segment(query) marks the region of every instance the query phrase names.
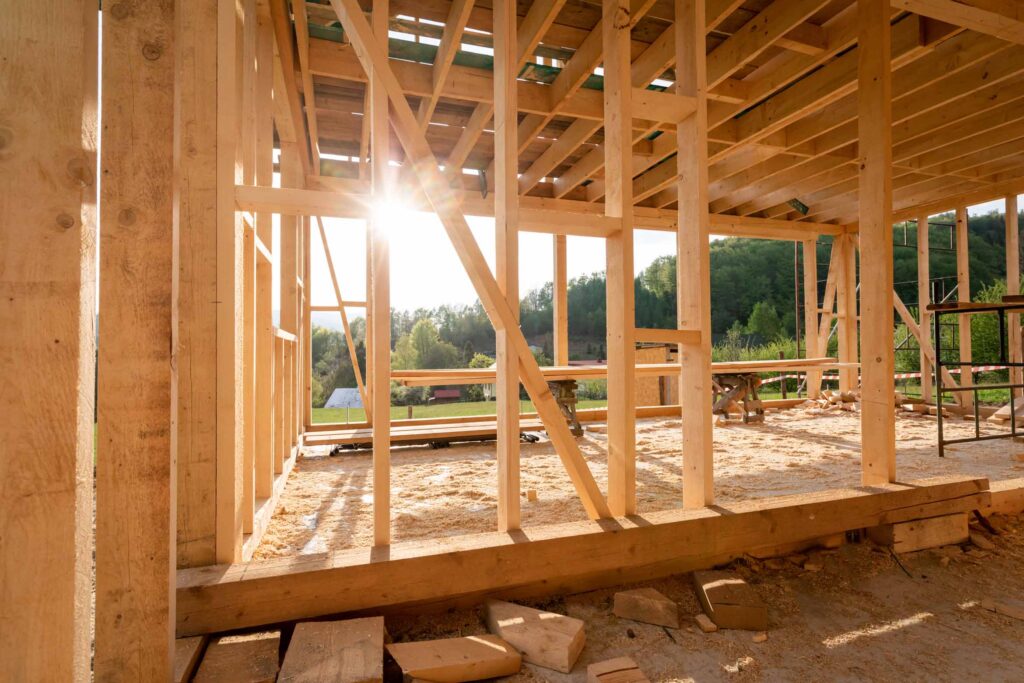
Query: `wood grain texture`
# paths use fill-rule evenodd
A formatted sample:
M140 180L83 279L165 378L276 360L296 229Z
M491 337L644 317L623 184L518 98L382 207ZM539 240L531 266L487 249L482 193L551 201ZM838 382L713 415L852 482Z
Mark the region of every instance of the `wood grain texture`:
M97 85L97 15L95 2L61 1L6 6L0 28L0 369L0 539L0 641L5 649L0 661L0 680L87 680L90 674L90 619L92 547L92 492L95 324Z
M174 1L162 0L126 11L111 9L103 23L103 118L100 287L97 426L96 595L96 638L94 668L96 681L168 679L172 668L174 643L173 606L176 522L172 385L177 379L172 342L172 279L175 232L173 228L174 82Z

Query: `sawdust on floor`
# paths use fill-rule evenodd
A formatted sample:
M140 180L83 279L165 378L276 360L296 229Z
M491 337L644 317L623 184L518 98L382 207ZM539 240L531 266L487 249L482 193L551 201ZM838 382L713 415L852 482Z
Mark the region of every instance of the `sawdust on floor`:
M716 501L724 503L747 499L858 485L860 478L860 415L851 412L796 408L768 413L763 425L732 424L714 427ZM391 454L393 542L491 531L496 528L497 478L494 443L468 443L437 450L426 447L394 448ZM372 457L368 450L328 458L328 448L306 448L291 474L276 512L255 555L256 560L372 545ZM987 476L992 480L1024 477L1024 445L1007 439L975 443L949 448L944 459L937 457L935 418L902 412L897 418L897 473L902 481L953 473ZM637 499L640 513L680 507L682 485L680 419L638 420L637 425ZM522 525L526 527L586 519L585 514L558 456L549 442L543 441L521 447ZM607 475L604 426L590 425L578 443L600 488L606 490ZM947 437L973 435L973 422L947 419ZM983 424L985 432L1007 429ZM536 491L536 501L527 501L527 491Z
M670 629L617 618L612 613L613 594L634 585L524 603L584 620L587 642L573 672L564 674L526 663L518 674L503 681L585 682L587 664L629 655L652 683L730 681L1020 681L1024 665L1024 622L983 609L979 603L987 597L1000 601L1024 601L1024 517L992 518L1000 535L988 537L997 548L987 552L966 544L901 555L898 562L888 549L861 542L763 562L744 557L731 565L755 590L770 609L767 641L755 643L752 632L733 629L704 634L692 620L701 610L687 574L637 585L652 586L680 605L681 629ZM487 632L480 608L431 615L387 617L388 632L397 642L482 634ZM821 567L818 571L803 570L806 559Z

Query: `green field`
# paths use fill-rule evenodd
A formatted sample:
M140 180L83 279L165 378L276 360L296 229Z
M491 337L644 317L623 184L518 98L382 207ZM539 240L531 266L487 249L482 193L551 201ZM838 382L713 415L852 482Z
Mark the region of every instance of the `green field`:
M454 417L484 415L494 415L496 411L496 401L482 401L480 402L464 402L424 406L420 405L412 406L412 418ZM361 409L336 409L314 408L312 412L314 424L326 423L365 422L365 412ZM392 406L391 411L391 419L405 419L409 417L409 406ZM606 400L579 400L578 409L593 408L604 408L607 404ZM534 411L532 401L521 401L521 412L528 413Z

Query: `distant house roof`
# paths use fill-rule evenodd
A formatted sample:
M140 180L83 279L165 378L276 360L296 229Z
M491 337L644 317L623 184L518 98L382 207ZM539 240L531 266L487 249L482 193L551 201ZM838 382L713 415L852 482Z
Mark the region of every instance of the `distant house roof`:
M363 408L360 392L357 388L335 388L324 406L326 408Z
M461 397L461 393L459 389L438 389L433 392L434 398L457 398Z

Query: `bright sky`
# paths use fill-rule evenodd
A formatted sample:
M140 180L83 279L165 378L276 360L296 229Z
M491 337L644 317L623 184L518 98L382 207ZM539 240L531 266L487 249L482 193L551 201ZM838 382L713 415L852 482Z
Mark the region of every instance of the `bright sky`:
M472 304L478 297L439 220L432 214L402 210L393 214L391 232L391 294L393 307L400 310L437 307L442 304ZM365 231L362 220L327 219L324 226L344 299L361 300L365 297ZM522 295L551 281L553 272L553 236L544 234L520 233L520 289ZM605 269L604 240L570 236L567 240L567 268L569 279ZM638 231L635 238L635 272L639 273L657 257L675 253L674 234L664 232ZM312 305L329 305L334 303L334 294L319 236L315 230L312 240ZM468 220L477 242L493 273L495 253L493 218L469 216Z

